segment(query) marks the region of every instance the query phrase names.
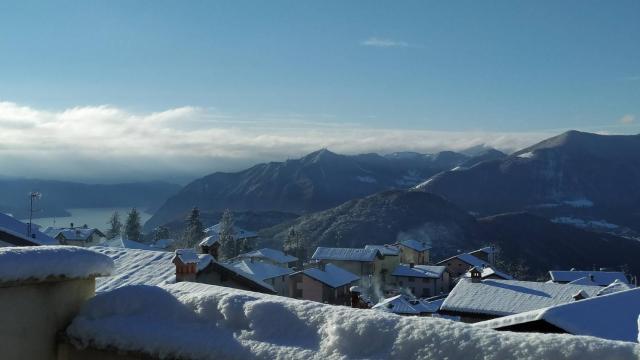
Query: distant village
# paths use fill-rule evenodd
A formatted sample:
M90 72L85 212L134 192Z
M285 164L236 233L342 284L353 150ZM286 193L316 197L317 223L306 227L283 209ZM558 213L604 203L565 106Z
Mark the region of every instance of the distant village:
M636 279L614 269L549 269L547 281L522 281L496 266L496 249L490 245L453 254L443 259L432 259L429 243L411 239L396 241L391 238L388 244L371 244L360 248L316 247L310 255L303 258L305 252L296 241L299 237L292 228L288 249L253 248L259 242L257 232L235 226L228 213L214 226L204 228L191 214L185 231L192 237L191 245L183 239L157 238L148 243L128 239L124 233L109 237L99 230L85 226L76 227L36 229L7 215L0 214L0 246L74 245L89 248L113 258L116 270L111 276L97 279L96 289L98 293L136 284L156 285L185 282L209 284L322 303L392 313L404 316L425 316L445 318L491 329L522 332L588 334L595 329L585 329L584 317L598 319L590 323L592 328L615 327L620 318L633 315L640 298ZM621 341L619 333L601 331L603 337Z

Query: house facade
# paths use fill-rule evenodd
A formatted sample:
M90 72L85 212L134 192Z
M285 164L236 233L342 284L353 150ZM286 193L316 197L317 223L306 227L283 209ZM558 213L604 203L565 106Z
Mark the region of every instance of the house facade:
M393 270L392 275L393 280L392 285L399 289L406 289L414 296L418 298L426 298L439 295L448 291L449 281L449 275L444 266L417 265L413 264L400 264Z
M425 242L421 242L416 240L405 240L398 243L397 245L400 251L400 262L406 264L413 263L417 265L426 265L430 262L429 253L430 247Z
M359 278L358 276L345 270L338 266L329 263L324 265L320 263L318 268L312 268L303 270L290 275L290 297L329 304L350 306L351 302L350 288L358 282Z
M382 272L383 267L382 265L384 258L378 249L341 248L336 248L318 247L312 257L312 259L322 266L330 263L358 276L360 285L367 287L373 286L374 282L378 281L383 277Z

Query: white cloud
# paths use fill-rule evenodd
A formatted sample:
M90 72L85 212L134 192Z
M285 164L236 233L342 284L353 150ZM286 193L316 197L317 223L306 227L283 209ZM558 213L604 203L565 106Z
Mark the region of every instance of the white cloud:
M620 118L619 121L622 124L629 125L634 123L635 121L635 115L631 114L626 114Z
M410 44L408 42L395 40L387 38L371 37L359 43L364 46L387 48L394 47L410 47Z
M324 147L340 153L347 153L410 151L431 152L447 149L458 150L483 143L504 150L512 150L529 145L552 134L546 132L530 133L485 132L481 131L452 132L421 130L372 128L352 123L338 123L331 115L313 116L306 120L304 115L285 116L245 117L222 114L215 110L195 107L182 107L154 113L138 114L109 105L76 107L60 111L39 110L9 102L0 102L0 175L63 179L98 182L159 178L169 174L180 180L185 180L219 170L238 170L258 162L294 158Z

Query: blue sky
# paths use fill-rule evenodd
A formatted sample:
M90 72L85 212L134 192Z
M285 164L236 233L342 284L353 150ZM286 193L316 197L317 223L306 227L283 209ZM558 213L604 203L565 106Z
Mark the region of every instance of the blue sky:
M480 133L555 133L569 128L616 133L636 133L640 131L640 1L462 1L450 2L408 1L397 2L361 1L64 1L54 2L0 1L0 100L14 107L56 116L70 109L107 107L136 118L187 107L207 113L195 121L174 122L179 130L262 127L272 132L283 124L303 126L306 132L348 124L353 128ZM9 111L0 118L15 125L19 119ZM328 144L351 153L369 149ZM301 151L275 152L281 156L294 155ZM411 149L430 149L413 143ZM231 155L212 154L217 159ZM476 135L470 143L481 141Z

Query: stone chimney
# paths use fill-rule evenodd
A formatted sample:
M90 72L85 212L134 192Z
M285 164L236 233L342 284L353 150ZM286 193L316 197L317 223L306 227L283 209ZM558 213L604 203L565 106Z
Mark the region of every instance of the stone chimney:
M476 267L474 267L468 272L470 272L471 278L471 282L474 283L480 283L482 279L482 270Z
M176 282L188 281L195 282L196 280L198 260L197 261L197 256L193 250L189 249L178 249L175 251L175 255L172 261L176 268Z

